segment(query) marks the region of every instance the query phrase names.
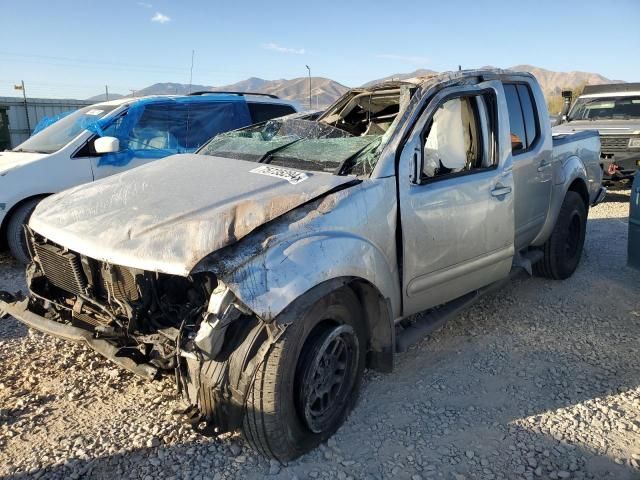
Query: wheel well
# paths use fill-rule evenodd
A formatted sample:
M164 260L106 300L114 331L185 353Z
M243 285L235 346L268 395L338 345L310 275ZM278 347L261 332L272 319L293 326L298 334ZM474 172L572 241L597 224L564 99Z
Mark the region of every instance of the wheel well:
M390 372L393 368L393 356L395 349L395 328L388 299L384 298L375 286L363 279L356 279L347 284L356 294L363 309L364 317L367 323L367 328L369 335L370 347L367 358L367 367L383 372Z
M42 199L50 195L51 194L35 194L37 195L32 195L23 199L14 205L10 209L5 216L0 227L0 251L4 251L8 248L6 234L6 230L10 219L18 208L25 203L31 200L39 198Z
M582 179L578 178L573 181L569 187L568 191L572 191L578 193L582 198L586 208L588 210L590 202L589 199L589 193L587 187L585 183Z
M301 295L282 311L277 317L276 322L284 324L294 322L301 312L332 292L342 288L349 288L354 292L363 310L363 317L366 322L365 326L369 337L369 343L367 357L367 367L383 372L390 372L393 367L393 355L395 351L395 328L389 299L385 298L374 285L363 279L355 277L341 277L328 280L315 286Z

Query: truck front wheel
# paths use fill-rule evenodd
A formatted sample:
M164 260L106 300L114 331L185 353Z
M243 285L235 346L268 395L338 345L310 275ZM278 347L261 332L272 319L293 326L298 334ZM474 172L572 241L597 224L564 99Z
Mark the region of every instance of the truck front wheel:
M552 234L543 247L544 257L533 266L534 273L539 276L554 279L566 279L572 275L576 269L582 254L586 232L587 208L581 196L577 192L569 191L565 197Z
M301 313L299 318L289 325L280 339L273 345L258 368L248 392L242 430L245 438L252 446L263 454L283 462L293 459L310 450L330 437L342 424L355 403L365 365L366 335L360 306L356 296L351 290L345 288L332 292Z

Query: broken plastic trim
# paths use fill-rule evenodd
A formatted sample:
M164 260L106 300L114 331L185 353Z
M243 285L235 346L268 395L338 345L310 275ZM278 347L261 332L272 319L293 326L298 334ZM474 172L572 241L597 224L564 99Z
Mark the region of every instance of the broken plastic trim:
M221 282L212 294L205 317L202 321L193 342L205 355L211 359L216 358L223 348L225 341L226 331L230 324L239 318L244 314L250 314L251 312L235 303L236 298L232 291Z

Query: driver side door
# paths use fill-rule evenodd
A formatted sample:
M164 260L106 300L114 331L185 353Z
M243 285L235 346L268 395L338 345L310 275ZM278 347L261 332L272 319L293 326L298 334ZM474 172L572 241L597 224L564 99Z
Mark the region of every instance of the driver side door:
M403 280L404 314L408 315L447 302L507 276L511 268L514 251L513 181L508 131L501 121L506 115L502 84L498 81L489 81L474 85L445 88L433 97L416 123L401 153L399 182L403 248Z

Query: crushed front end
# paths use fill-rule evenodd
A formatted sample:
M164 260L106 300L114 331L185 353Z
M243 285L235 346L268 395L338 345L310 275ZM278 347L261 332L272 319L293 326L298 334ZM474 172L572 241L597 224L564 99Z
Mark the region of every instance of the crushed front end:
M178 391L185 405L184 412L193 426L204 433L219 433L236 429L241 423L247 373L274 335L269 326L260 321L210 272L202 272L186 277L134 269L97 260L67 249L48 240L27 227L26 232L32 261L27 270L27 282L31 295L25 299L13 298L4 291L0 297L0 313L10 314L33 328L68 340L86 344L121 366L147 379L152 379L164 373L174 373Z

